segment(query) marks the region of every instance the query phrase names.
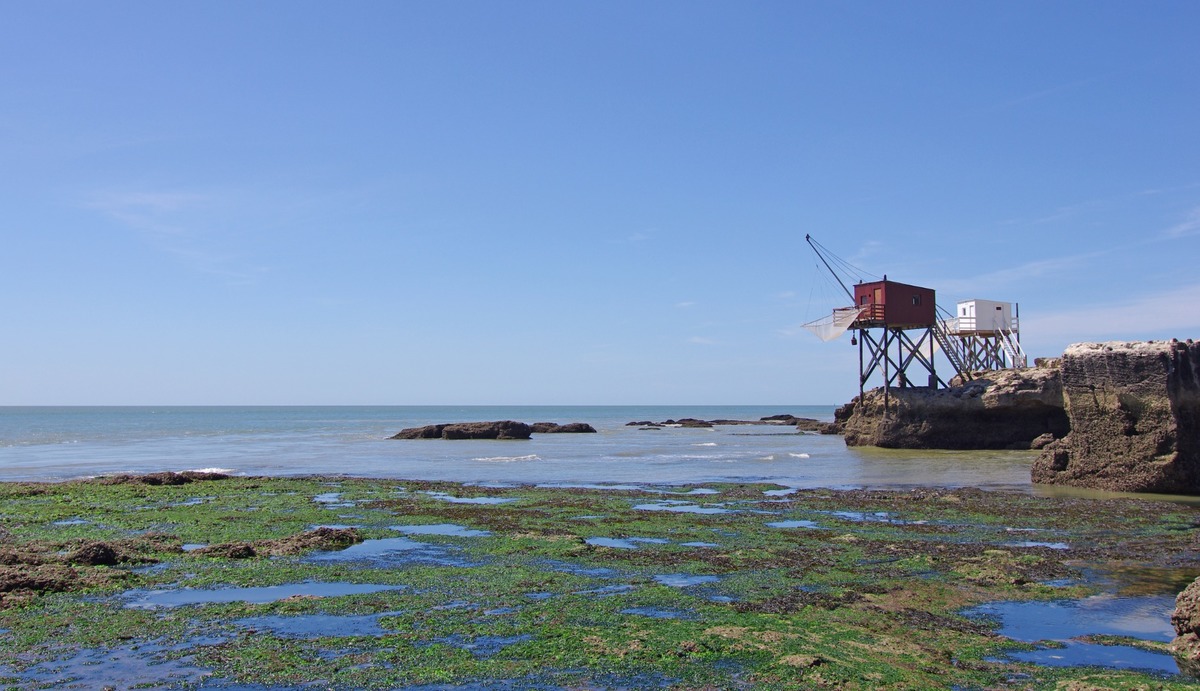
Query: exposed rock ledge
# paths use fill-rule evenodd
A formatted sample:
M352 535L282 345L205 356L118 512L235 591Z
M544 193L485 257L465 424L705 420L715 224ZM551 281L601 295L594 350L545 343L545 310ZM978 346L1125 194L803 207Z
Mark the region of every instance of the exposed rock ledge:
M888 407L885 413L883 389L874 389L835 411L835 422L822 428L823 433L844 433L846 445L928 449L1028 449L1067 434L1069 424L1063 407L1059 373L1054 361L1044 361L1034 368L1001 370L949 389L932 389L925 387L894 388L889 391Z
M1114 491L1200 494L1200 343L1173 341L1082 343L1069 346L1062 357L1061 373L1064 402L1070 421L1070 434L1046 447L1032 467L1032 478L1035 483L1069 485Z

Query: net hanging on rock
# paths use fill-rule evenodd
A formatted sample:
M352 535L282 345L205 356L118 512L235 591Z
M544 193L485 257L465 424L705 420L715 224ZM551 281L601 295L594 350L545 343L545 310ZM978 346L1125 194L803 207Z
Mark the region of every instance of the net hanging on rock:
M850 327L867 308L867 306L853 306L834 309L831 315L822 318L802 325L806 329L813 333L824 342L834 340L846 332Z

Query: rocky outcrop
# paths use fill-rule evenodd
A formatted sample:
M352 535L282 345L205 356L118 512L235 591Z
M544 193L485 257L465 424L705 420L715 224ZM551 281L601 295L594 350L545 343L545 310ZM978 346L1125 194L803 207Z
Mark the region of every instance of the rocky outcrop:
M578 422L562 424L551 422L538 422L531 425L525 423L512 421L492 421L488 422L445 423L405 429L390 438L395 439L529 439L532 433L596 433L597 429L586 423Z
M626 426L635 426L645 429L655 429L663 427L708 428L719 426L759 425L794 426L800 431L817 431L822 423L818 420L811 418L802 418L787 414L781 414L761 418L757 420L747 420L725 419L704 420L693 418L669 419L661 422L643 421L626 422Z
M1034 483L1069 485L1114 491L1200 494L1200 343L1172 341L1085 343L1070 345L1061 360L1063 396L1071 433L1045 447L1031 469Z
M1033 368L1001 370L987 373L963 385L945 389L921 387L893 388L888 392L886 404L883 389L871 390L835 412L835 421L821 431L844 434L847 445L923 449L1029 449L1042 435L1065 436L1069 428L1063 406L1058 370L1051 366Z
M531 429L533 433L597 433L597 429L586 423L578 422L562 424L551 422L536 422L531 425Z
M1197 578L1176 597L1176 606L1171 616L1171 622L1177 635L1169 645L1169 649L1176 658L1180 671L1191 676L1200 676L1200 578Z
M439 424L405 429L390 438L392 439L449 439L453 440L470 439L497 439L502 440L529 439L533 429L525 423L508 420L504 421L458 423Z

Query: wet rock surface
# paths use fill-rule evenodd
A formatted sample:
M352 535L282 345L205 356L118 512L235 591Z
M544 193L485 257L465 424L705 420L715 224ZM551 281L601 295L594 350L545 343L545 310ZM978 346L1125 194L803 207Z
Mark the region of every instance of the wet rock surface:
M1032 468L1032 478L1035 483L1068 485L1114 491L1200 494L1200 343L1172 341L1143 342L1082 343L1069 346L1061 359L1063 395L1071 433L1045 447Z

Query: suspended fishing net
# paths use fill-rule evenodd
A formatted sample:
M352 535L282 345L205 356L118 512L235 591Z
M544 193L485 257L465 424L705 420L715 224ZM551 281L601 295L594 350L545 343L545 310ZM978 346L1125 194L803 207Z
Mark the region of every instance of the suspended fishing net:
M803 327L813 333L821 340L827 342L835 339L845 333L859 316L866 310L868 306L850 306L852 307L837 308L833 310L832 314L817 320L804 324Z

